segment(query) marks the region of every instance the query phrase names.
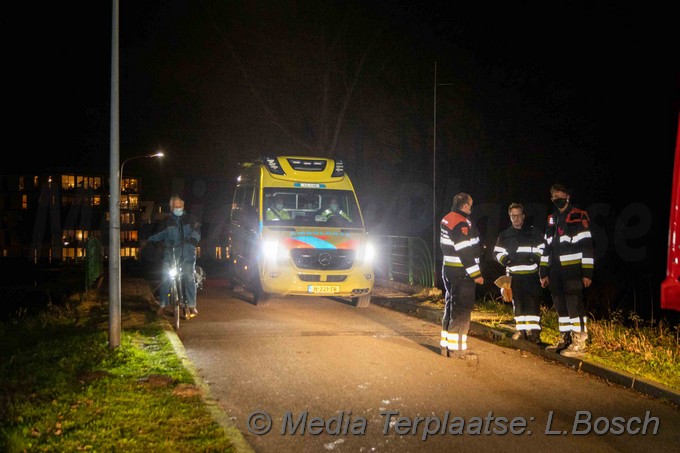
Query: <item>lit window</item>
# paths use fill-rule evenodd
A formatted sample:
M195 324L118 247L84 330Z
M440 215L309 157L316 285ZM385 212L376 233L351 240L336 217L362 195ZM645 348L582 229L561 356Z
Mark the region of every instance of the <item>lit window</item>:
M73 175L62 175L61 177L62 181L61 183L62 189L69 190L74 189L75 187L75 176Z
M130 194L129 196L128 194L129 204L129 209L138 209L139 207L139 197L138 195Z

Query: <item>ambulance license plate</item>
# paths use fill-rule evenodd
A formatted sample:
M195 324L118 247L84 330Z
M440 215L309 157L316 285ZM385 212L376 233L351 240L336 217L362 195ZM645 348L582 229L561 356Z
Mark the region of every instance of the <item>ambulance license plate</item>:
M318 294L331 294L339 292L339 286L323 285L309 285L308 287L308 291L309 293Z

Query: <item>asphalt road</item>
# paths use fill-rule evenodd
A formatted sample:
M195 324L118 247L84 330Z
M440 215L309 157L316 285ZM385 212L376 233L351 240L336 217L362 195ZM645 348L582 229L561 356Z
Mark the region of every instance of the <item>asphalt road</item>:
M479 355L476 361L440 357L437 324L375 305L359 310L344 300L327 298L285 298L273 300L267 307L254 307L250 293L242 290L230 291L225 288L205 288L199 295L199 317L183 323L178 334L189 358L210 389L212 395L256 452L361 452L478 451L485 448L497 451L610 451L615 452L676 451L680 441L680 410L669 403L648 397L540 357L471 338L468 345Z

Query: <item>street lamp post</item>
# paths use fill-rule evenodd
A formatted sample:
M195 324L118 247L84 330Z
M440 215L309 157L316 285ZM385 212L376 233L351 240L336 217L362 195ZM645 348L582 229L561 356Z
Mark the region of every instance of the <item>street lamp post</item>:
M453 83L437 83L437 61L434 62L433 105L433 169L432 167L433 175L432 179L433 181L432 203L433 211L432 245L433 264L436 268L436 246L437 228L438 221L436 207L436 158L437 150L436 146L437 140L437 86L453 85ZM436 269L433 269L434 273L433 275L436 275Z
M119 156L119 77L118 73L119 59L119 28L118 24L119 18L119 0L113 0L112 9L111 71L111 95L110 118L111 126L110 149L109 188L109 255L108 259L109 273L109 347L114 348L120 346L121 317L120 312L120 259L112 260L112 251L120 251L120 215L119 208L120 186L120 174L118 174Z
M111 184L109 214L110 222L109 254L108 258L109 262L109 343L110 347L118 347L120 343L121 317L121 274L120 241L120 200L122 189L124 165L132 159L163 157L164 152L156 152L158 153L147 155L135 156L125 159L121 165L118 173L115 178L111 177ZM115 158L112 157L112 167L117 169L118 154L117 156L117 146L115 152ZM114 162L116 163L115 167L113 167Z

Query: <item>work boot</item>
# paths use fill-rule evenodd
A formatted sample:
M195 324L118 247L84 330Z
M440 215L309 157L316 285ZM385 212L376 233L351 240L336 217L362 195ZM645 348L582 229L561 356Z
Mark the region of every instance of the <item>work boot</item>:
M535 344L539 344L541 343L540 334L540 330L531 330L528 332L528 336L527 340Z
M560 341L555 345L549 346L545 349L548 351L559 353L567 348L572 342L572 337L571 332L564 332Z
M449 357L448 343L447 339L448 335L447 331L443 330L441 331L440 342L440 354L444 357Z
M560 355L567 357L582 357L588 349L586 343L588 339L588 334L585 332L574 332L572 335L573 341L568 347L560 352Z

